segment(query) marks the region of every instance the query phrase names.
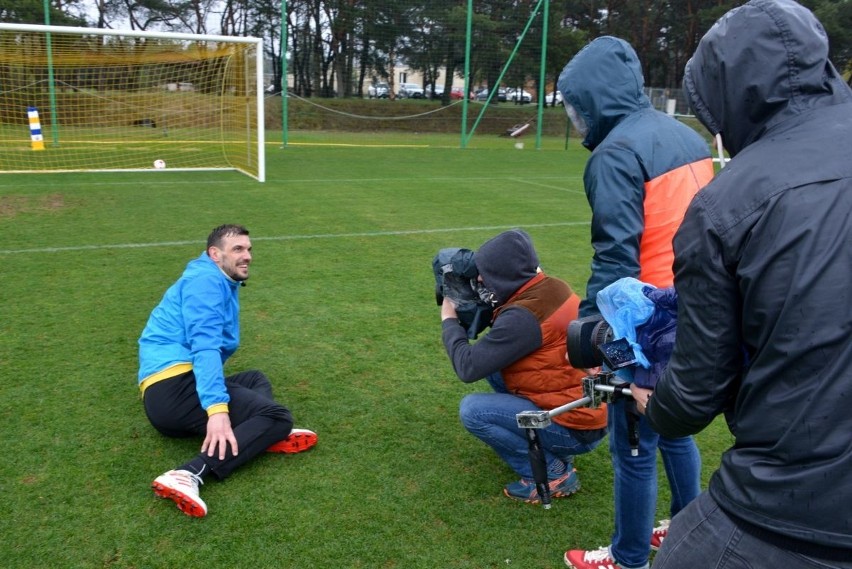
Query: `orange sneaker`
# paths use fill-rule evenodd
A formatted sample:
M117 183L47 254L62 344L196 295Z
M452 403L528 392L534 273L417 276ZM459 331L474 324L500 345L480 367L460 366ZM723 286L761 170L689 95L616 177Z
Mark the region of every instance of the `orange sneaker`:
M534 482L526 479L522 479L504 486L504 495L510 498L533 504L537 504L541 503L541 498ZM575 469L571 469L559 477L548 482L551 495L552 498L567 497L579 491L580 487L580 482Z
M317 434L312 431L305 429L293 428L287 438L280 441L267 448L267 452L282 453L292 454L302 452L316 446L318 439Z

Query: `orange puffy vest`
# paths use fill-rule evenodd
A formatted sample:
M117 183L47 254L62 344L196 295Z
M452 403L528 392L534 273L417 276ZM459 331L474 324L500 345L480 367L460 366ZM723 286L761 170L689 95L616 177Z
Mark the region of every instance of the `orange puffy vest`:
M505 385L510 392L528 399L544 410L550 410L583 397L582 382L585 372L570 367L566 360L566 332L568 324L578 317L579 298L564 281L539 273L514 294L494 315L509 307L522 306L534 314L540 323L542 335L542 346L502 370ZM606 428L606 405L596 409L578 408L554 417L553 421L568 428L587 430Z

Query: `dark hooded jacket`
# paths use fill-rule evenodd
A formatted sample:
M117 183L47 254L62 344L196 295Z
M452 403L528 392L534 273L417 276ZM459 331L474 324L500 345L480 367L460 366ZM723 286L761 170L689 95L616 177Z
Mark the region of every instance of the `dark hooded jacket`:
M548 276L539 269L539 260L529 235L519 229L502 233L482 245L473 257L485 287L493 293L496 303L491 329L478 342L471 344L463 328L456 319L443 320L443 341L455 371L462 381L471 382L501 371L506 387L510 392L528 399L541 409L548 410L582 398L582 371L570 368L565 361L565 339L568 323L577 318L579 298L564 281ZM594 431L594 440L604 436L606 424L605 406L596 409L582 408L553 417L554 422L580 431Z
M852 326L852 92L829 62L827 35L810 12L795 2L755 0L728 13L705 35L687 66L684 84L694 111L711 132L720 132L732 160L694 199L675 238L675 286L679 295L676 345L667 371L661 378L646 413L651 425L663 435L679 436L698 432L723 412L736 439L711 479L709 491L721 508L754 534L787 548L852 559Z
M593 151L584 171L584 186L592 212L592 272L580 310L581 316L597 313L596 296L601 289L623 277L632 277L661 288L672 285L672 238L693 195L713 177L713 167L708 145L693 129L654 109L644 92L644 81L639 60L631 46L621 39L605 36L592 41L570 61L560 75L558 87L566 103L573 107L589 128L582 145Z

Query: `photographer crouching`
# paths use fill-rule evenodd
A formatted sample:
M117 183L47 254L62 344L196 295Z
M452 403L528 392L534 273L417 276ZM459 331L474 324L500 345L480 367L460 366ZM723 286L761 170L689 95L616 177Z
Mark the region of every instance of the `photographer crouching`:
M505 496L530 503L539 503L541 499L534 480L525 432L517 426L516 414L533 408L546 411L582 396L582 372L566 366L564 355L568 323L577 318L579 298L565 282L545 274L539 267L539 260L529 234L516 228L500 234L485 243L464 262L457 257L442 274L443 280L452 279L453 271L468 273L471 288L494 309L489 331L475 343L470 342L479 330L471 334L459 318L456 308L460 301L443 294L438 299L441 305L442 339L455 372L463 382L469 383L485 378L494 393L474 393L463 398L460 405L460 418L466 429L494 450L521 478L504 486ZM574 467L574 457L597 447L606 434L606 407L582 409L559 416L539 434L547 470L548 487L551 497L565 497L579 491L580 481Z

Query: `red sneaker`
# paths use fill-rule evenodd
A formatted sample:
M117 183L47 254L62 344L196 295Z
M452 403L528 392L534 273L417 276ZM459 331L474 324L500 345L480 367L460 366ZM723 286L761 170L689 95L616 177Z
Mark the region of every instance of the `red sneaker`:
M591 551L579 550L570 550L565 552L564 557L564 561L567 566L576 569L622 569L610 555L608 545L595 550Z
M312 431L305 429L293 428L287 438L274 444L267 449L267 452L283 453L292 454L302 452L311 448L317 444L318 439L317 434Z
M663 541L667 536L670 520L661 520L658 526L653 529L650 545L652 550L657 551L661 546Z

